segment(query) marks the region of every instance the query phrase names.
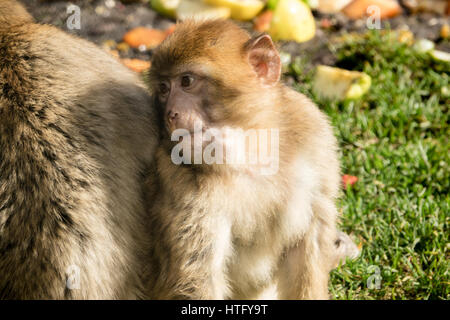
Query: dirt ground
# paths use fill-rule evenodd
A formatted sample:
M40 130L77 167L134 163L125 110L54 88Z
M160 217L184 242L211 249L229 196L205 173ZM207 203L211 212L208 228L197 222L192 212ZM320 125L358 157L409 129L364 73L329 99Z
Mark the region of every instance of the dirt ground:
M80 0L66 1L44 0L21 0L38 22L51 24L101 45L104 41L111 40L120 43L125 32L135 27L142 26L164 29L171 25L175 21L162 17L153 11L147 1L127 3L127 1L111 0ZM330 39L346 32L363 32L367 30L364 20L351 21L341 14L335 15L324 15L314 12L318 26L316 36L313 40L300 44L293 42L280 43L281 50L289 53L294 56L305 55L309 57L312 63L333 64L333 56L329 49ZM412 15L405 11L403 15L382 22L383 28L400 29L409 29L418 38L425 38L436 42L439 49L450 52L450 46L448 41L444 42L440 39L439 32L443 24L450 24L450 18L428 13L424 13ZM66 21L69 15L66 11L67 6L71 3L78 5L81 9L81 30L67 30ZM152 52L134 49L120 53L122 58L129 57L149 60ZM324 29L319 26L322 19L327 19L332 22L333 27L329 29ZM251 31L252 23L240 23L244 27Z

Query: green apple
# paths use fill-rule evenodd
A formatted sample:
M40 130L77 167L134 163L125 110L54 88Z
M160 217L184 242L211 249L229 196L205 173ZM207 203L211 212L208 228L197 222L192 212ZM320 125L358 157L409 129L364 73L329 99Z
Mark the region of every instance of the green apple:
M266 5L268 9L272 10L276 10L275 9L277 5L279 0L268 0Z

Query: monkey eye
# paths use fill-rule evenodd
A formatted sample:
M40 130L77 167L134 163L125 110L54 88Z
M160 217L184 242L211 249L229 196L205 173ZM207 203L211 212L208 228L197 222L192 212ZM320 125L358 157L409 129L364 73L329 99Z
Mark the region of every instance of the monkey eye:
M170 89L170 88L165 82L161 82L159 85L159 91L161 95L167 95L169 93Z
M191 86L194 81L194 77L190 75L183 75L181 79L181 86L187 88Z

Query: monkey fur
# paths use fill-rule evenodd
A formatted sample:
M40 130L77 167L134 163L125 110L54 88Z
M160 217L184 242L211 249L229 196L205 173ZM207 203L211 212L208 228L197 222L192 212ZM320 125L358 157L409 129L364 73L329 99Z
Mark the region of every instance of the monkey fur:
M174 33L166 39L154 53L149 77L160 119L162 140L156 152L156 163L149 181L150 231L153 241L151 265L156 269L149 286L150 297L160 299L255 299L263 295L265 291L275 287L276 299L327 299L329 274L339 261L355 249L352 241L338 233L336 226L338 215L335 203L340 185L340 167L337 152L337 143L327 117L309 99L280 83L281 64L279 56L270 38L266 35L254 38L231 22L224 20L189 21L177 25ZM254 174L251 167L238 168L224 164L175 164L171 157L173 143L170 138L173 129L185 128L192 133L193 118L209 127L222 128L226 126L246 129L279 128L279 170L275 175L265 176Z
M152 159L157 140L156 118L151 107L151 98L138 77L105 52L88 42L67 34L52 26L36 24L20 4L10 0L0 0L0 299L133 299L145 297L142 277L148 249L148 242L144 222L145 216L142 187L144 172Z
M0 299L93 299L180 298L261 298L275 286L276 295L282 298L326 298L327 271L355 250L353 242L343 233L336 234L334 225L337 215L332 201L336 195L338 167L335 152L335 142L325 118L309 100L280 86L279 93L286 107L294 110L291 121L283 119L295 137L287 142L296 145L296 153L285 158L287 167L272 179L256 179L222 170L216 175L173 166L168 157L164 140L158 151L158 164L148 176L150 219L145 215L141 188L144 172L153 158L158 135L153 103L139 79L115 60L92 44L50 26L38 25L17 1L0 0ZM191 35L196 26L184 29L189 36L184 43L179 40L182 30L172 38L173 54L203 56L204 43ZM305 204L295 198L311 186L318 188ZM237 32L239 43L248 36L228 22L217 26ZM233 97L234 91L225 85L217 98ZM206 38L224 36L221 32L213 31L206 27ZM308 177L301 177L305 173L316 173L320 188ZM293 163L298 167L299 173L291 178ZM286 211L286 206L296 206L298 213ZM298 219L307 212L310 216L308 222ZM158 57L167 58L163 46ZM241 84L227 81L231 88ZM291 184L295 179L298 190ZM330 240L337 237L333 247ZM257 113L254 121L261 120ZM314 142L321 148L311 147Z

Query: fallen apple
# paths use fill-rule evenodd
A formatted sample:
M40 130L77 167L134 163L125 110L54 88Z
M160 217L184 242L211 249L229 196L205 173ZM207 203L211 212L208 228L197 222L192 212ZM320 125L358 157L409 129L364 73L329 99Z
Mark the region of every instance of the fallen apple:
M417 51L417 52L424 53L429 52L433 50L435 46L434 42L427 39L419 39L414 43L413 48L413 49Z
M313 91L318 95L325 98L340 100L353 99L357 99L364 95L369 89L371 85L371 80L370 76L362 72L352 71L321 65L317 67L313 82Z
M269 10L273 10L275 9L277 5L279 0L268 0L266 4L266 6Z
M269 29L269 33L274 40L293 40L299 42L304 42L312 39L315 35L316 26L315 25L315 21L310 9L305 3L300 0L279 0L274 11L272 21Z
M230 9L226 7L220 6L213 6L203 2L199 0L181 0L179 5L176 10L176 17L180 20L184 20L190 18L203 20L206 19L226 19L230 17Z
M150 3L152 8L159 13L163 15L168 17L175 18L175 13L178 6L180 2L180 0L151 0Z
M263 8L266 4L262 1L258 0L204 0L205 3L215 6L224 7L229 8L231 12L231 18L233 19L240 20L244 21L253 19Z
M323 13L335 13L339 12L353 0L318 0L317 9L319 11Z
M440 61L446 62L450 62L450 53L442 51L436 50L434 50L430 52L431 55L435 60Z
M303 0L304 2L308 4L310 8L314 9L318 9L320 1L321 0Z

